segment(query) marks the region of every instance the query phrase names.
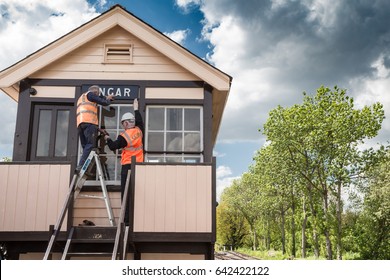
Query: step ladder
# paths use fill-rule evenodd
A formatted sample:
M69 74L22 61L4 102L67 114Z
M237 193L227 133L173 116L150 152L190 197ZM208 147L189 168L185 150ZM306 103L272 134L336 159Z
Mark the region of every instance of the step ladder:
M100 199L104 200L108 215L109 221L111 226L115 226L115 221L107 190L106 185L104 179L103 169L100 160L99 156L94 149L92 150L89 155L82 167L79 174L78 178L76 182L74 197L75 201L79 197L83 197ZM80 192L89 174L90 175L94 165L96 165L96 168L102 191L102 196L88 195L80 194Z
M72 201L72 196L74 201L79 197L84 197L102 199L104 200L108 215L108 217L111 227L114 231L112 235L115 237L116 226L115 228L115 221L106 186L104 179L103 171L99 156L95 150L92 150L82 167L79 173L74 174L70 185L68 194L65 201L59 217L54 228L43 259L45 260L49 259L54 245L59 233L66 214ZM87 178L92 172L94 166L95 166L102 191L102 196L86 195L79 193L84 185ZM82 226L80 230L78 227L72 227L69 232L66 246L63 255L63 259L65 259L71 242L74 237L73 235L75 231L78 232L87 231L97 229L95 226L92 227ZM100 233L96 233L92 239L99 240L103 242L113 242L108 238L95 238L104 236ZM106 227L108 232L110 232L110 227Z

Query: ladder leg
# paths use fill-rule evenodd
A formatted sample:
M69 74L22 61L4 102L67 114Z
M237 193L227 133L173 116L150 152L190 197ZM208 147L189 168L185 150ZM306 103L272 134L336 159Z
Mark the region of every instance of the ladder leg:
M115 226L115 221L111 205L106 186L105 184L99 157L96 153L95 155L95 158L99 180L101 185L103 196L104 202L105 200L105 205L107 210L109 219L111 226Z
M76 199L80 192L87 178L86 173L90 171L93 167L94 163L94 158L96 161L95 155L96 157L96 152L92 150L83 165L80 171L76 185L74 199Z
M125 231L123 241L123 245L122 260L126 260L127 259L128 243L129 230L129 226L125 226Z
M51 238L50 238L48 246L44 256L43 260L48 260L49 257L53 248L55 240L56 240L60 230L66 213L71 200L72 193L74 192L75 184L76 180L78 176L74 174L71 184L69 188L69 191L65 201L59 217L54 228Z
M73 226L70 230L66 244L61 260L65 260L71 243L74 231L74 227Z

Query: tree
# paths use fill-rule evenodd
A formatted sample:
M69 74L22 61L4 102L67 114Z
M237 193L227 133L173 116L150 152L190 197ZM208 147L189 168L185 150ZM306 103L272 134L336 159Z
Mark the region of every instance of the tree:
M271 144L260 149L257 153L254 159L256 163L250 168L250 172L254 174L260 189L262 205L262 213L266 209L268 209L268 213L273 213L280 218L280 228L282 248L282 253L286 254L286 220L289 210L291 210L291 256L295 257L296 253L295 243L295 206L297 202L295 197L296 193L295 186L296 183L293 175L286 164L280 151L276 151Z
M259 191L256 185L256 181L251 173L245 173L240 180L234 180L231 186L226 190L227 194L225 198L226 202L234 208L241 212L241 213L249 225L252 236L252 242L253 250L257 249L256 242L257 238L255 226L260 214L260 209L261 205L259 199Z
M379 103L359 109L354 109L354 100L346 95L346 91L336 87L332 90L322 86L317 91L316 95L310 96L304 93L303 104L285 108L280 106L270 112L270 116L264 126L263 133L267 136L267 140L279 151L285 155L285 159L289 164L291 171L300 176L306 183L306 195L314 221L314 242L316 242L317 222L325 235L327 259L333 259L333 252L331 238L332 219L336 219L337 229L337 240L338 258L341 258L341 237L342 189L350 185L358 168L354 165L361 154L358 148L365 138L375 137L381 127L384 116L383 106ZM317 215L318 197L321 197L321 220ZM336 213L332 213L332 209L336 209Z
M362 259L390 259L390 149L387 148L384 156L380 159L379 163L367 171L365 183L362 190L364 197L363 207L357 220L357 229L359 248Z
M233 250L242 246L243 246L246 237L249 233L248 225L246 221L242 215L238 210L227 203L226 197L227 193L223 192L221 196L221 200L217 208L217 243L224 245L230 245Z

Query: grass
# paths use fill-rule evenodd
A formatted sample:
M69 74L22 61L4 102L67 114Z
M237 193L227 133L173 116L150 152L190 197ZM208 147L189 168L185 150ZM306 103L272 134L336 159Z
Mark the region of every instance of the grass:
M283 255L281 251L269 250L271 251L254 251L250 249L246 248L238 248L237 251L244 254L260 259L265 260L285 260L292 259L288 254L284 255ZM349 252L345 252L344 254L343 252L343 260L356 260L360 259L360 257L358 253ZM323 260L327 259L323 256L321 256L317 259L312 255L310 255L305 258L302 258L298 256L293 259L299 260Z

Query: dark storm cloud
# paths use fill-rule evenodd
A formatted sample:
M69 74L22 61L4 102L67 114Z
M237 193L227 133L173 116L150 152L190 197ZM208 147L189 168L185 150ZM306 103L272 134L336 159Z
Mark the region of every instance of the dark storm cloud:
M216 46L210 57L217 63L216 67L226 66L224 58L230 59L220 50L225 46L226 54L230 44L223 44L220 33L215 32L227 18L233 19L233 24L239 26L242 33L243 42L237 50L236 59L230 64L234 67L222 69L233 76L233 86L220 131L220 141L232 141L241 139L255 140L261 137L258 130L266 120L270 111L278 105L287 106L302 102L302 92L315 93L316 89L322 85L330 87L337 85L348 90L348 94L358 97L365 94L363 87L366 81L376 81L378 73L375 62L381 61L384 66L390 69L390 1L384 0L328 1L266 1L248 0L244 1L226 0L204 1L202 8L208 21L209 34L216 33L213 42ZM251 71L259 74L242 82L243 73ZM234 110L238 100L247 100L240 110ZM259 98L251 101L248 96L257 94ZM377 92L379 96L388 93ZM260 88L258 84L267 85ZM238 36L234 32L232 36Z
M387 53L390 45L390 0L341 1L337 6L338 1L333 2L337 8L329 14L329 18L320 18L324 15L320 9L315 10L307 1L291 1L278 5L272 5L272 1L233 1L224 0L213 2L220 7L219 16L231 14L239 21L248 38L248 46L245 53L247 59L253 61L253 57L259 57L267 55L272 52L274 47L283 42L292 41L292 48L305 48L305 55L300 63L290 66L294 73L288 73L294 79L308 77L312 80L344 82L348 78L358 75L370 75L373 71L371 64L383 53Z

